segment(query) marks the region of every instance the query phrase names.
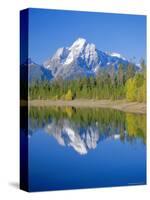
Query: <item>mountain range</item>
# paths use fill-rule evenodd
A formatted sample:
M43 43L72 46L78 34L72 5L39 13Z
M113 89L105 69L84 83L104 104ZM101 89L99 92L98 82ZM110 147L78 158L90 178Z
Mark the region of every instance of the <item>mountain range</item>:
M91 76L95 76L99 73L104 70L109 71L112 67L112 65L117 73L120 64L122 64L124 70L126 70L128 65L134 63L132 63L127 59L118 53L110 53L104 52L96 48L95 44L86 42L86 39L82 38L78 38L70 47L65 47L59 48L51 58L49 58L41 65L35 63L30 59L29 58L27 63L29 68L29 80L30 82L38 80L40 81L45 80L55 80L61 77L61 78L66 79L73 79L86 76L87 77ZM139 65L135 65L136 69L139 71L140 67Z

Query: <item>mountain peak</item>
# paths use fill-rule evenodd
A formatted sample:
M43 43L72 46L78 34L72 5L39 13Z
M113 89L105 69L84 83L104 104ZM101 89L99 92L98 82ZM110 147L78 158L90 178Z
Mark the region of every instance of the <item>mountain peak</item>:
M87 42L85 41L87 40L83 38L79 38L76 40L75 41L70 48L71 49L76 47L77 48L82 48Z

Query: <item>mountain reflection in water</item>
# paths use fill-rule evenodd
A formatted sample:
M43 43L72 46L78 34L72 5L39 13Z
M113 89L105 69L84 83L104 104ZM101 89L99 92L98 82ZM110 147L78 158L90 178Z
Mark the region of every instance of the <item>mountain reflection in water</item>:
M31 137L36 130L40 129L47 134L54 137L60 145L73 148L75 151L81 155L87 154L90 150L95 149L100 142L104 140L119 140L123 143L127 141L131 143L131 144L139 140L145 145L146 141L146 115L126 113L114 110L108 109L95 109L64 107L63 108L57 107L32 107L29 111L29 133Z

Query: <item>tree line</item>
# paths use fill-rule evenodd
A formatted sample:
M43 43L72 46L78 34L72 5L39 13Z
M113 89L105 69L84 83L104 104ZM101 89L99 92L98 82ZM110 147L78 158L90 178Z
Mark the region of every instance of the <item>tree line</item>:
M60 76L57 80L53 81L32 82L29 87L29 99L48 99L59 100L59 99L63 100L84 99L97 99L95 100L104 99L109 99L114 100L125 99L129 101L133 101L144 102L146 101L146 65L144 59L141 63L142 69L139 71L136 70L136 66L133 64L129 64L125 70L122 64L120 64L117 73L114 66L110 66L108 71L102 71L98 73L96 77L90 76L92 77L80 77L74 80L63 80Z

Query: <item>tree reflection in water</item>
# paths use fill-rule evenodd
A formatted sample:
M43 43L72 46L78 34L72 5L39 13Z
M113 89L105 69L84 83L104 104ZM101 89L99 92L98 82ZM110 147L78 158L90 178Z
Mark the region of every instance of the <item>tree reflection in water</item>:
M72 148L80 154L86 154L91 149L95 149L100 141L108 139L119 140L123 142L128 141L132 143L139 139L145 144L146 142L146 116L141 114L136 114L126 113L119 111L111 109L107 109L93 108L95 109L86 108L62 107L31 107L29 110L29 134L32 135L36 129L41 129L48 134L54 137L60 145L73 147Z

